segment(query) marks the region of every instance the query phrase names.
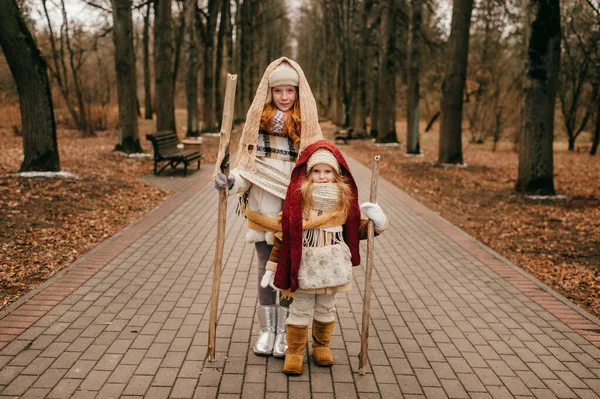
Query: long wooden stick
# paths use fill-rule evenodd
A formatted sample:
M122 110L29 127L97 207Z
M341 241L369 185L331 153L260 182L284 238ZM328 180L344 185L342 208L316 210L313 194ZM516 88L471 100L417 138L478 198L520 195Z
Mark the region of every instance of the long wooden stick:
M361 348L359 356L359 374L364 375L366 366L368 361L368 343L369 331L370 313L372 272L374 267L373 260L374 238L374 225L373 221L369 221L368 227L367 246L367 258L363 308L362 321ZM379 165L380 155L376 155L374 158L371 180L370 197L369 202L376 203L378 172L379 174Z
M215 361L215 343L220 285L223 259L223 252L225 239L228 187L219 191L217 238L215 252L215 261L213 271L213 279L211 299L209 327L208 342L208 353L209 361ZM220 135L219 151L215 165L215 175L219 170L227 176L229 173L229 149L230 139L233 121L235 95L237 79L237 75L228 74L226 82L226 89Z

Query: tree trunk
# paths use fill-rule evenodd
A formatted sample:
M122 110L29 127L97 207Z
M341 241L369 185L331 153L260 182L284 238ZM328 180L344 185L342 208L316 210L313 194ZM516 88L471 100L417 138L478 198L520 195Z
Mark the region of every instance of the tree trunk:
M394 16L395 10L395 0L388 0L382 3L382 22L381 31L383 35L379 79L379 103L377 127L375 133L372 129L371 135L376 135L376 142L381 143L391 143L398 142L395 128L396 114L396 100L395 77L396 72L395 68L394 55L395 20Z
M187 119L187 127L186 136L192 137L196 137L200 135L198 112L198 63L196 33L196 23L195 21L197 9L197 0L186 0L186 19L185 23L186 29L185 42L186 40L186 63L187 67L186 74L186 97Z
M422 6L422 0L412 0L409 31L408 46L408 65L407 88L407 154L420 154L419 131L419 102L420 96L419 77L421 38Z
M555 193L553 178L553 141L554 113L556 93L556 86L560 55L560 13L559 0L530 0L528 7L528 12L532 21L529 31L526 73L524 84L524 98L521 113L521 125L519 149L519 160L518 177L515 190L529 194L551 195Z
M65 41L67 49L69 53L69 63L78 106L79 115L78 120L79 122L78 127L82 132L84 137L89 137L96 136L94 129L92 125L88 107L84 98L83 88L81 86L81 82L79 74L79 71L81 67L81 61L77 66L75 60L75 52L72 48L69 28L69 24L67 16L65 1L61 0L61 4L65 33Z
M152 98L151 91L150 60L149 51L149 33L150 17L152 2L148 2L146 12L144 16L143 39L143 56L144 78L145 110L144 119L151 120L153 116Z
M47 71L47 64L36 44L35 40L29 31L15 0L0 0L0 44L16 84L19 96L23 136L24 159L19 171L59 171L60 167L53 105Z
M112 0L113 18L113 37L115 48L115 66L119 108L119 141L114 150L129 153L139 153L143 152L139 141L137 111L137 87L134 44L133 37L132 4L131 0Z
M590 155L596 155L597 149L600 142L600 92L596 86L595 92L598 93L596 97L596 115L595 128L592 145L590 151Z
M175 119L173 81L172 77L173 69L173 45L171 0L155 0L154 52L155 72L155 95L156 117L156 127L157 131L167 130L176 131L176 124Z
M438 163L444 163L463 164L462 152L462 124L463 90L465 85L468 59L469 32L473 0L455 0L454 4L447 58L448 62L446 72L442 86L441 119Z
M360 13L360 35L357 43L355 47L355 53L350 56L351 67L350 88L349 127L356 131L365 132L366 126L367 108L366 79L370 69L371 63L368 57L368 45L370 30L368 25L369 17L373 2L369 0L362 1L362 7Z
M178 28L176 36L175 49L173 63L172 79L173 83L172 85L173 95L174 100L177 86L177 81L179 69L180 60L181 56L181 50L183 46L184 38L185 35L186 9L184 4L184 10L179 15L179 21Z
M215 105L216 120L220 121L222 117L222 107L225 89L225 85L228 69L231 63L231 49L230 45L231 31L231 24L230 1L226 0L222 0L222 10L221 8L218 36L216 62L215 89L216 89L215 96L216 100Z
M203 59L204 65L203 90L203 131L210 132L215 130L218 126L215 113L216 106L215 95L215 32L217 25L217 19L219 11L220 0L209 0L208 7L208 11L206 29L206 39L204 45L204 55Z

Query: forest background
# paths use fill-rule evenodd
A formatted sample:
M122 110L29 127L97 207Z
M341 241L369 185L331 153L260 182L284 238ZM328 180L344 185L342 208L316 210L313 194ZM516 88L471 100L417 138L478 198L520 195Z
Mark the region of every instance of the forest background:
M216 139L204 133L219 131L226 72L239 74L235 113L238 124L242 122L266 65L283 54L298 61L312 86L327 137L350 138L343 149L369 166L374 154L383 154L381 174L431 208L592 313L600 316L600 165L596 154L600 136L600 5L598 0L435 0L312 0L308 1L182 0L0 0L0 7L11 7L24 24L10 25L8 11L0 16L0 44L6 57L0 57L0 277L0 307L4 307L160 203L170 194L137 181L153 167L151 159L125 155L152 151L143 134L172 128L181 138L203 136L203 163L215 162ZM35 65L44 67L50 102L32 109L49 109L45 116L27 110L28 104L46 96L31 89L19 91L39 75L17 73ZM11 67L10 26L26 29L34 57L19 57L23 64ZM79 178L27 178L18 171L69 171Z

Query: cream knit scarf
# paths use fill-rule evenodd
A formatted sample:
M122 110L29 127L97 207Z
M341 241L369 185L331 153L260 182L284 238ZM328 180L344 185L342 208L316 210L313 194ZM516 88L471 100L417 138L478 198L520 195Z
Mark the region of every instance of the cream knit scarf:
M334 183L317 183L312 185L312 197L313 209L317 211L325 212L329 212L334 210L339 203L339 192L338 185Z
M343 220L334 221L329 213L336 209L339 203L339 192L338 185L334 183L319 183L312 186L312 202L313 208L311 211L310 220L303 227L303 246L308 247L317 247L337 244L343 242L342 236L343 230L342 224L346 221ZM313 224L323 218L327 219L328 223L321 223L309 229L304 228L309 224Z

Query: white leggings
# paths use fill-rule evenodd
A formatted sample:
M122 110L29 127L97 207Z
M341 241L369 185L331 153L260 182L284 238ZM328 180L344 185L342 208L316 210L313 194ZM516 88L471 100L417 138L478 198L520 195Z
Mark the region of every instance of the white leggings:
M309 325L313 317L313 309L314 311L314 319L325 323L334 321L334 316L336 309L336 301L335 294L313 294L297 292L293 297L293 301L289 307L289 315L286 324L291 325Z

